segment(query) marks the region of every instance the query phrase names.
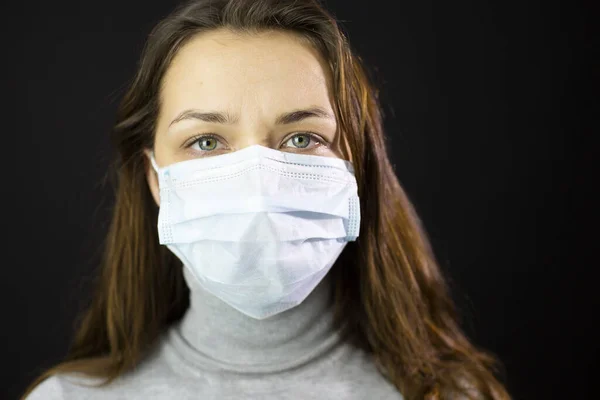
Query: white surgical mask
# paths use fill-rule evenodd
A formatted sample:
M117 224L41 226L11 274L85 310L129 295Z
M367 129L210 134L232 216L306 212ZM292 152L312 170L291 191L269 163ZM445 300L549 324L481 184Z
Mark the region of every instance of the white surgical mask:
M301 303L313 290L328 272L348 242L356 240L359 234L360 212L356 181L352 164L343 159L283 152L258 145L254 145L231 153L180 162L159 169L152 155L151 160L158 177L160 192L160 209L158 219L159 241L170 249L190 271L203 288L246 315L259 320L287 310Z

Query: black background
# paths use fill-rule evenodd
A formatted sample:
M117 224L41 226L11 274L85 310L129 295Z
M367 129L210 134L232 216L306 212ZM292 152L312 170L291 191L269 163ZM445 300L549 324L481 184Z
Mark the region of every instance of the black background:
M474 342L496 353L505 365L509 389L516 399L567 399L596 398L591 389L598 376L598 331L594 329L600 297L592 272L597 268L594 187L592 135L597 135L598 101L591 101L599 86L592 87L592 64L586 60L593 52L591 3L517 1L327 1L327 6L341 22L358 54L363 57L381 90L390 150L399 177L421 215L465 320L465 328ZM66 353L76 312L89 294L90 280L96 270L112 199L112 189L103 182L112 153L107 140L119 98L132 75L146 37L153 25L173 8L175 1L36 1L3 3L1 7L2 81L2 208L0 288L2 325L0 398L14 399L43 368L51 366Z

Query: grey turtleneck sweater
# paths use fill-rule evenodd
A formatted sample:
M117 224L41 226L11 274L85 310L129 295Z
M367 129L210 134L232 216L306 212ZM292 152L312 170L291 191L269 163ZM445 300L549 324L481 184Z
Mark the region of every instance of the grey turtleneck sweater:
M184 268L184 275L191 292L190 307L180 322L174 324L158 342L153 352L136 368L107 386L97 387L83 386L95 381L72 375L58 375L45 380L28 396L26 400L167 399L229 400L236 399L287 400L313 399L402 400L401 394L378 372L369 356L343 340L334 328L328 276L319 284L303 303L287 311L263 320L256 320L244 315L204 290Z

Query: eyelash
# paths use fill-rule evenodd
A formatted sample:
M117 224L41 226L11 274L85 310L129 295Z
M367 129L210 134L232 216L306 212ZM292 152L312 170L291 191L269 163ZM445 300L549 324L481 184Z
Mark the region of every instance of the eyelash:
M284 143L288 141L294 137L303 134L309 136L311 140L314 140L324 146L328 147L329 143L324 139L320 136L313 132L307 131L300 131L302 132L297 132L290 136L285 139L282 143ZM181 146L187 149L203 138L210 138L222 142L218 136L214 134L210 133L202 133L204 134L199 134L192 137Z

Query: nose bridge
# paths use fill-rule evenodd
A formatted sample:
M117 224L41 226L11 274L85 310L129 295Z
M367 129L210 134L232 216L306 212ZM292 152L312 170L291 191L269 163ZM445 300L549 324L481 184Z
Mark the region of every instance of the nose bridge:
M246 112L247 118L241 117L238 125L236 128L234 147L239 150L254 145L261 145L267 147L272 147L274 141L273 134L273 128L269 125L268 118L263 116L265 114L253 109L253 112Z
M263 89L259 87L242 96L238 123L236 127L236 135L234 147L239 150L254 145L261 145L267 147L273 147L277 145L272 124L272 110L274 106L272 99L265 95Z
M252 130L242 130L237 133L237 137L235 147L238 150L254 145L261 145L267 147L271 147L272 141L269 137L268 132L261 130L254 129Z

